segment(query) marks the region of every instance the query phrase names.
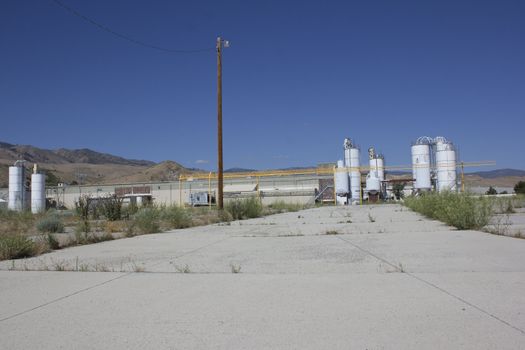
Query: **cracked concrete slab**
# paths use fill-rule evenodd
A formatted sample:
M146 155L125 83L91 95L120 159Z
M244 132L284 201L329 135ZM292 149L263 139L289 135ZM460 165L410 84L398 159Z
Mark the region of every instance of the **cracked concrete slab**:
M476 231L459 231L438 222L429 220L398 205L376 205L341 208L325 207L224 224L200 227L64 249L35 258L15 261L15 268L22 270L62 265L77 271L80 264L102 267L102 272L6 271L14 267L11 261L0 262L0 294L0 319L1 347L12 349L38 348L122 349L157 348L231 349L242 348L422 349L460 348L471 349L518 349L525 341L525 240L492 235ZM240 273L232 273L232 265L240 268Z

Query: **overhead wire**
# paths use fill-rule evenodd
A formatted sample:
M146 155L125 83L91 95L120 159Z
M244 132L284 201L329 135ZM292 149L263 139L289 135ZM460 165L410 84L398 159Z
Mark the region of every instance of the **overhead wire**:
M140 46L152 49L159 51L170 53L184 53L182 54L196 53L212 51L216 49L215 47L204 48L200 49L189 49L191 50L173 49L167 48L156 45L151 44L138 40L124 34L118 32L105 25L98 22L89 17L88 17L58 0L51 0L55 3L72 14L97 27L100 29L117 37Z

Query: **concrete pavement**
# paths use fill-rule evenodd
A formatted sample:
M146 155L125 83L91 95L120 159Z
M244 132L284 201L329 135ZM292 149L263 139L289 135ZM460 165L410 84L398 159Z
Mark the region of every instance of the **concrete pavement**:
M65 249L31 259L0 262L0 303L0 348L85 349L115 348L120 349L248 349L422 349L460 348L473 349L520 349L525 342L525 240L472 231L457 231L435 221L428 220L398 205L381 205L344 208L325 207L220 225L201 227ZM13 267L20 270L83 270L103 272L10 271ZM241 268L240 273L232 274L232 265Z

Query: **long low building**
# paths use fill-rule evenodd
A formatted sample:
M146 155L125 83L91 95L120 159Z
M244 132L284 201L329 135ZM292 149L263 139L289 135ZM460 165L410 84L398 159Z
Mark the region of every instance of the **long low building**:
M62 185L55 187L47 187L46 192L46 198L60 207L72 208L81 196L86 195L96 199L114 195L140 203L147 202L170 205L203 205L209 203L209 197L214 198L217 191L217 181L213 179L194 179L190 177L182 181L164 182L151 182L90 185ZM277 201L283 201L291 203L312 204L317 200L333 201L333 178L328 175L287 175L266 177L250 176L224 179L224 197L226 201L236 198L243 198L255 196L261 198L263 204L267 205Z

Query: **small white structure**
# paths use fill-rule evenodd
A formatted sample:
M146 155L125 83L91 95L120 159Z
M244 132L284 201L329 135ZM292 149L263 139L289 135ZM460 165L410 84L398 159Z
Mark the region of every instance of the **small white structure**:
M438 192L445 191L457 191L456 156L454 145L443 137L435 137L435 147L437 178L437 188Z
M356 202L360 200L361 194L361 184L360 161L360 151L358 147L352 143L352 142L349 138L345 138L344 142L345 156L346 165L349 169L350 187L350 195L352 202Z
M430 153L431 147L431 143L425 136L416 140L415 144L413 144L411 148L412 158L412 163L413 177L415 178L414 187L415 191L427 191L431 189L431 157Z
M35 163L33 173L31 176L31 210L33 214L44 212L46 209L45 183L45 174L38 173L38 168Z
M9 167L9 188L8 209L15 211L20 211L24 210L26 201L26 191L24 183L25 181L25 168L22 161L17 161L13 166Z
M337 166L335 174L335 187L337 199L337 204L344 205L348 203L349 185L349 179L348 174L345 168L344 163L341 159L337 161Z

